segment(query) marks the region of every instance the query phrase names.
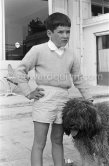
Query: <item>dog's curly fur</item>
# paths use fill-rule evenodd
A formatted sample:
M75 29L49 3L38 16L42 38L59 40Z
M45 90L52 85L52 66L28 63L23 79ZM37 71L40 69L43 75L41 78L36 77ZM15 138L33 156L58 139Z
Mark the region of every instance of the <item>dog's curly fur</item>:
M105 103L93 104L90 102L86 100L80 99L70 99L65 105L63 109L63 124L64 132L68 135L72 135L75 146L78 150L79 151L82 158L82 165L85 166L109 166L109 104ZM75 135L72 134L73 131L77 131L77 134Z

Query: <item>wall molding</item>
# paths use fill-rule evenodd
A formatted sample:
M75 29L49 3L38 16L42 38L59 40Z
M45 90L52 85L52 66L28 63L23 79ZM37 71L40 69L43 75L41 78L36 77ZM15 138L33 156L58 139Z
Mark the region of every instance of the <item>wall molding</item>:
M107 23L109 23L109 14L105 14L103 15L97 16L89 19L83 20L83 28L91 26L96 25Z

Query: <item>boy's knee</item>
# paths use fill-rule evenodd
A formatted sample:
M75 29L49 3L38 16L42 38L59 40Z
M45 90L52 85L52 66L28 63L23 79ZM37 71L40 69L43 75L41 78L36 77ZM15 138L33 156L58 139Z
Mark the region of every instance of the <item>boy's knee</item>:
M43 150L45 146L45 143L40 143L34 142L33 145L34 148L41 150Z
M51 134L51 139L52 145L54 143L55 144L59 144L59 145L63 143L63 137L61 136L52 136Z

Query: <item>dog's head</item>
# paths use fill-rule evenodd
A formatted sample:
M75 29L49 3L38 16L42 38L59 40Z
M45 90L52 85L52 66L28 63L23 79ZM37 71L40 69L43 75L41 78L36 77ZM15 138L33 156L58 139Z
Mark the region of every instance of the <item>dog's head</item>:
M66 134L69 135L71 134L75 140L75 138L87 137L91 138L98 133L101 129L101 121L100 117L97 113L97 107L96 107L90 102L86 100L76 99L70 99L65 105L65 107L63 109L63 127Z

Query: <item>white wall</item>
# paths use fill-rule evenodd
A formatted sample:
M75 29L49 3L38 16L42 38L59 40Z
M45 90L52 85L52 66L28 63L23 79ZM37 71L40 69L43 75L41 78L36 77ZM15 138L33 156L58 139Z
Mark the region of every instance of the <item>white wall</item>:
M51 0L52 1L52 13L54 13L54 12L61 12L65 14L68 14L67 1L66 0ZM50 0L49 0L50 1Z
M82 0L82 7L83 19L87 19L91 18L91 0Z
M5 39L5 33L4 28L5 30L4 17L4 0L0 0L0 60L3 60L4 56L4 52L5 44L4 45ZM1 62L0 64L1 66Z
M0 23L2 23L2 1L0 0ZM0 55L2 55L2 33L0 33ZM2 32L3 31L2 26L2 24L0 24L0 32ZM2 59L2 56L0 56L0 59Z
M80 22L79 17L79 0L69 0L68 3L68 13L71 20L72 25L71 27L71 31L70 38L69 47L73 50L76 55L80 56L80 26L79 22L80 24L79 20Z
M109 14L104 14L106 15L102 15L98 17L97 17L87 20L84 21L84 39L83 37L84 45L84 53L83 62L84 66L83 64L83 70L85 76L86 74L86 79L88 79L91 84L96 85L97 83L97 54L96 41L96 37L97 33L102 33L103 35L103 32L109 34Z

